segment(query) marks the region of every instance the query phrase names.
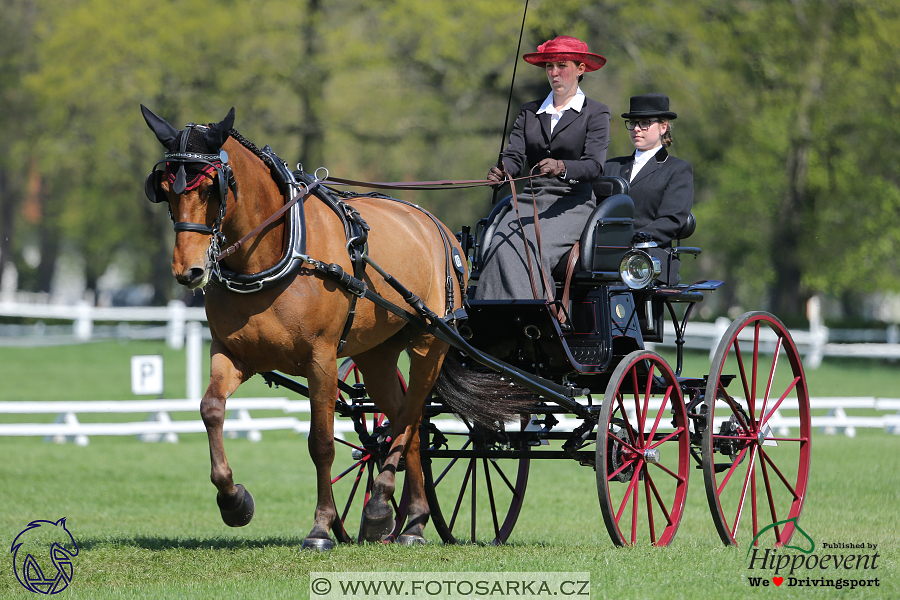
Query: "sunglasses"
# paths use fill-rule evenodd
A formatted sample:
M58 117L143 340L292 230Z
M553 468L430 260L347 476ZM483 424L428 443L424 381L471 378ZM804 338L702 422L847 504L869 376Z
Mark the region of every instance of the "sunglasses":
M657 119L653 119L651 120L644 120L638 121L630 120L626 120L625 123L626 128L630 131L636 128L640 130L648 130L652 123L657 123L660 121Z

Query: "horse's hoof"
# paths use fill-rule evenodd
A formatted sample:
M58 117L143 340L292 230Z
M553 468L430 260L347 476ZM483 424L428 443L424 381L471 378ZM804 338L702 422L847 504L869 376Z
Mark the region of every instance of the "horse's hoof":
M360 525L359 542L383 542L388 539L395 527L395 521L391 513L383 517L377 518L368 518L363 511L362 521Z
M228 504L223 498L220 492L217 496L217 503L219 507L222 518L225 524L231 527L241 527L246 525L253 519L255 508L255 503L253 498L249 491L242 485L237 484L237 499Z
M395 543L402 545L409 546L422 545L426 545L426 541L425 538L419 535L411 534L401 534L397 539Z
M309 549L323 552L332 550L336 544L329 538L312 538L308 537L303 540L301 548L303 550Z

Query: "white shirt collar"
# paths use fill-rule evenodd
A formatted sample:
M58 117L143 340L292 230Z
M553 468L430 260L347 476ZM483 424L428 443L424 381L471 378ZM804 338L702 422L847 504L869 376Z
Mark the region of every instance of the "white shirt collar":
M657 153L663 146L660 144L659 146L647 151L642 151L638 149L635 150L635 156L630 179L632 182L634 178L644 165L646 165Z
M570 108L578 112L582 110L585 100L585 95L579 87L577 89L576 93L562 109L557 113L553 103L553 92L551 91L536 114L547 113L552 115L559 114Z

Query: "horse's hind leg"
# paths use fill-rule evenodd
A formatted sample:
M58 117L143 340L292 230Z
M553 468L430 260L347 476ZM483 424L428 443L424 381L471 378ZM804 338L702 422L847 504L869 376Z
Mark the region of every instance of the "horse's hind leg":
M441 360L446 351L446 345L429 336L418 335L410 347L411 364L409 385L405 396L395 375L397 353L388 353L382 348L354 358L366 378L367 392L391 421L392 439L391 448L381 472L374 482L372 494L364 510L360 538L365 541L380 541L393 529L391 498L396 485L395 476L401 458L405 458L407 483L410 494L407 525L397 542L408 544L424 543L424 527L430 515L424 491L424 479L421 467L418 430L425 400L438 374Z
M407 483L410 497L407 523L397 541L404 544L425 544L424 529L430 516L430 511L424 489L424 477L421 465L419 429L425 402L439 374L443 359L448 349L448 345L429 335L422 334L415 337L410 347L410 374L405 407L410 412L407 434L409 440L405 449Z
M254 514L255 505L252 495L241 484L234 485L232 472L228 464L224 449L223 432L226 400L244 380L244 376L218 343L214 339L212 349L210 383L201 401L200 412L208 434L211 464L211 480L218 490L217 501L223 521L229 526L240 527L249 523Z
M391 425L392 436L391 453L385 458L380 473L373 483L371 492L363 511L358 540L376 542L385 541L395 527L393 507L391 501L396 485L395 477L399 462L400 451L394 452L398 436L398 428L402 428L399 409L404 405L405 397L396 373L398 357L405 343L399 337L393 339L369 351L352 356L364 377L367 393L386 416Z

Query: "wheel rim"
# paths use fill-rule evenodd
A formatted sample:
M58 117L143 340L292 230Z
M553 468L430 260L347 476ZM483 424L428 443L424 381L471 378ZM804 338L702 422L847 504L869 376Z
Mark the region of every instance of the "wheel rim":
M616 368L607 387L598 427L596 465L599 500L605 524L612 540L617 546L631 546L647 543L660 546L668 545L674 537L684 511L690 464L689 434L682 391L672 370L661 356L650 351L638 350L628 355Z
M433 524L444 543L480 543L501 544L507 541L512 532L524 502L530 463L529 458L489 458L485 455L497 450L496 445L487 439L493 439L478 427L465 423L461 431L435 431L430 427L433 422L425 420L421 429L422 447L426 449L422 459L426 494ZM432 455L435 450L459 451L463 456L449 457L437 457ZM524 429L528 419L524 418L519 429ZM446 439L446 447L441 442L440 435ZM521 449L529 450L527 445Z
M375 453L370 452L357 440L345 440L334 437L336 448L334 470L338 473L332 477L332 489L340 523L333 528L338 541L344 543L353 543L357 540L362 511L370 496L375 479L379 473L379 456ZM406 520L409 496L405 478L398 502L395 494L391 501L394 510L395 528L386 541L392 541L398 536ZM341 364L338 371L338 379L351 385L364 384L363 378L353 360L347 357ZM371 435L380 427L387 424L385 415L379 411L358 416L357 430L361 425L364 431ZM338 401L352 402L338 389ZM398 369L398 375L403 391L406 392L406 385L402 375Z
M725 545L769 544L782 547L791 539L805 499L810 465L810 417L807 385L798 351L786 328L776 317L767 313L747 313L731 325L716 350L707 383L705 402L708 424L703 433L703 470L708 501L718 533ZM798 410L799 428L787 429L780 415L781 410ZM734 380L728 383L728 375L734 375ZM771 536L761 537L768 530Z

